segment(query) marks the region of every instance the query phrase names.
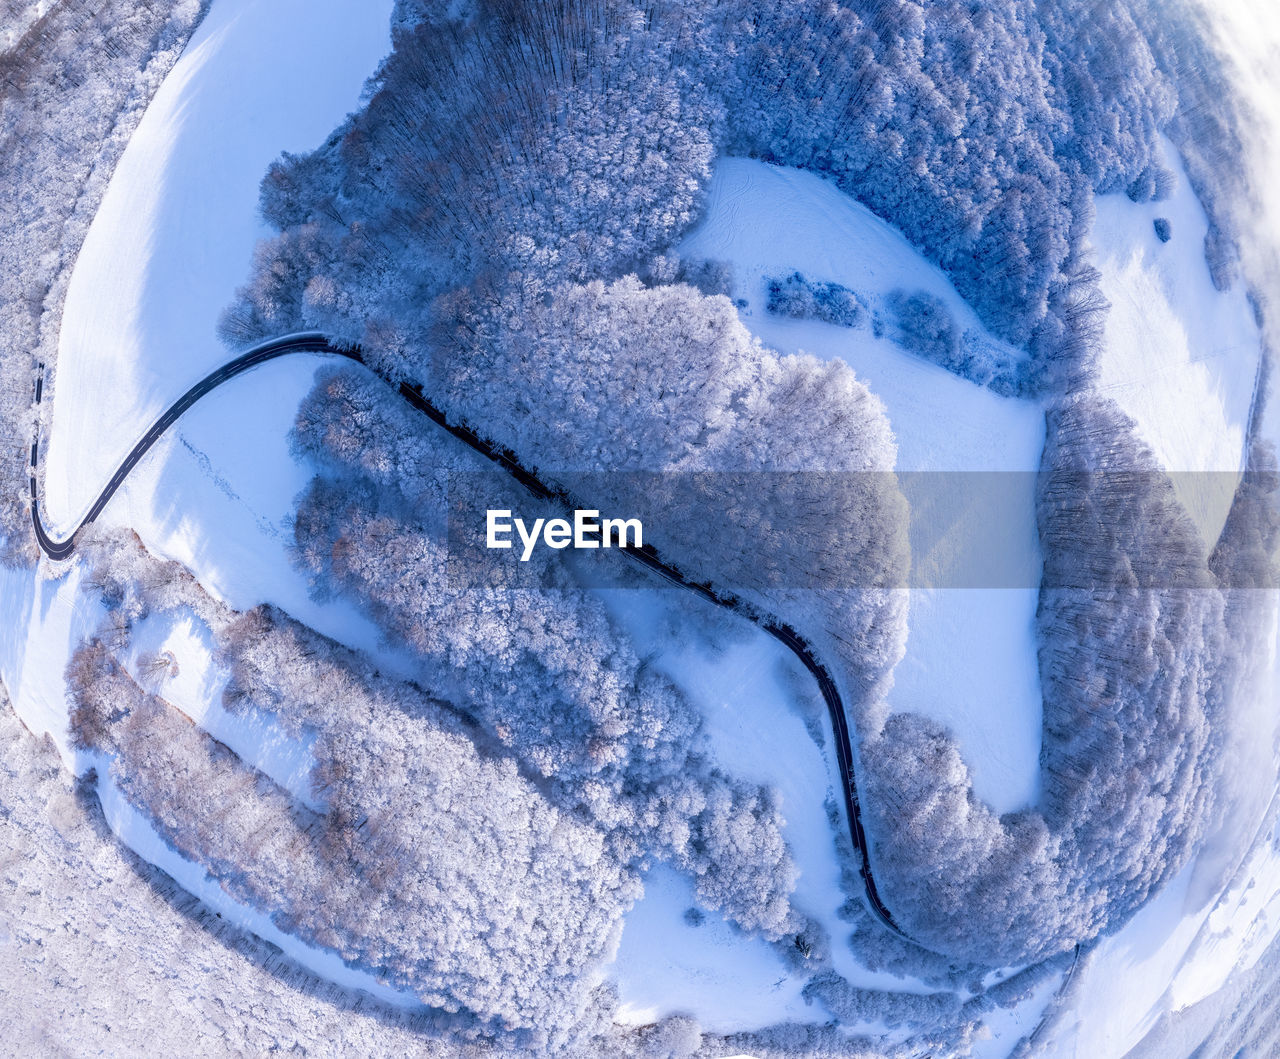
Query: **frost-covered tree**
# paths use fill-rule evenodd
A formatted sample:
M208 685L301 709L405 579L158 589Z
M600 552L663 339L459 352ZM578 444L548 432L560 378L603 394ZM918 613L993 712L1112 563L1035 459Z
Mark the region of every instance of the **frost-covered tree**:
M1038 493L1038 519L1046 564L1038 614L1043 695L1042 793L1036 805L999 817L974 796L968 771L950 732L913 714L897 714L863 746L877 873L914 937L944 952L1015 963L1061 951L1124 923L1198 851L1210 827L1223 789L1223 748L1238 707L1235 687L1248 660L1231 645L1246 645L1259 616L1251 607L1227 610L1219 586L1237 557L1247 564L1275 534L1273 513L1259 521L1260 504L1246 490L1233 510L1238 557L1220 556L1212 565L1170 482L1113 402L1084 395L1052 410Z
M692 221L713 153L714 108L696 70L684 57L686 16L664 5L646 10L610 0L586 0L554 7L490 0L465 21L424 21L396 31L393 51L379 72L368 104L314 154L283 158L263 180L262 212L282 234L260 250L253 281L225 320L224 333L237 342L306 324L358 341L402 371L418 368L419 351L403 348L418 337L419 314L432 297L484 274L537 276L542 281L582 280L644 268Z

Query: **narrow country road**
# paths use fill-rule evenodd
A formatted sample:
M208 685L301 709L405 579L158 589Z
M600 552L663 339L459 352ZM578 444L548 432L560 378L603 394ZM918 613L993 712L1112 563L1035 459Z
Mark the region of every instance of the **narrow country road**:
M852 842L859 858L859 870L870 909L887 928L905 938L883 901L874 880L855 781L853 748L846 713L833 677L806 640L794 628L778 620L762 618L752 613L739 597L692 580L662 560L658 552L649 545L624 549L627 556L668 581L756 624L790 650L814 678L830 715ZM32 443L30 483L33 526L41 550L52 559L62 560L74 553L76 537L85 526L93 523L135 466L160 437L201 397L233 378L265 362L293 353L331 354L364 364L359 350L339 348L318 332L292 334L262 343L205 376L169 407L134 446L71 534L61 541L50 536L40 518L38 483L39 438ZM501 467L532 494L572 509L591 506L563 489L543 483L520 463L515 454L492 444L463 424L453 424L417 387L400 382L397 392L413 407L487 459ZM43 364L36 382L35 400L39 404L43 390Z

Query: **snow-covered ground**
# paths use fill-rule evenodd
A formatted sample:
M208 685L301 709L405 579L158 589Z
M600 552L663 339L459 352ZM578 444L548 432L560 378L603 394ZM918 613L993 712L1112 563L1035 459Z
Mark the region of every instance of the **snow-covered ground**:
M313 148L357 102L361 83L386 49L390 1L219 0L153 104L120 164L75 270L66 305L51 434L45 453L48 514L59 525L72 524L146 425L186 387L227 358L212 331L219 312L245 277L259 228L255 207L260 176L278 151ZM906 285L942 296L964 327L980 326L947 281L886 225L816 176L728 158L717 167L707 219L684 247L684 253L733 261L745 322L770 346L846 359L884 402L899 439L901 470L1028 472L1037 467L1044 431L1040 407L997 397L864 332L766 315L762 277L795 270L872 294ZM373 651L394 668L372 625L343 603L315 603L287 557L292 500L307 476L289 454L286 434L319 360L299 357L265 366L209 396L147 457L104 515L104 523L134 526L152 551L185 562L211 591L236 608L270 600L329 635ZM1197 207L1184 190L1154 208L1102 199L1096 241L1120 322L1109 325L1105 381L1171 467L1192 456L1236 467L1248 397L1234 373L1244 359L1239 296L1216 296L1195 266ZM998 540L1011 568L1026 574L1025 589L914 590L908 656L898 668L892 706L936 716L956 731L981 795L1000 811L1025 805L1036 793L1041 710L1032 627L1039 565L1029 475L1022 472ZM835 968L857 984L912 991L917 984L860 969L842 943L835 848L822 805L835 780L830 751L816 744L785 670L787 656L765 636L748 633L716 656L695 645L667 649L657 661L701 704L715 755L734 772L778 787L800 876L796 902L832 931ZM692 895L688 879L659 868L629 918L613 970L631 1018L693 1008L708 1028L736 1029L786 1018L826 1020L768 945L736 934L712 915L696 927L682 919ZM1190 1003L1274 932L1280 865L1261 858L1237 888L1196 918L1183 918L1192 877L1173 885L1094 961L1083 1001L1115 1011L1115 983L1151 978L1126 1025L1103 1020L1067 1054L1108 1054L1110 1044L1133 1038L1166 996ZM67 754L62 674L69 652L101 615L77 590L82 571L75 567L51 581L1 569L0 674L27 726L52 733ZM169 650L179 668L162 691L203 726L297 790L305 784L306 749L278 739L268 717L241 724L210 705L221 676L210 670L203 632L180 618L143 631L147 655ZM109 819L126 840L216 907L219 899L197 866L182 866L103 780ZM1150 229L1154 215L1172 218L1174 241L1159 245ZM1205 410L1192 434L1166 421ZM1030 1003L1011 1016L1010 1035L1036 1014ZM288 947L269 924L243 920L257 933ZM963 559L938 554L938 579ZM1147 386L1171 404L1143 406ZM1209 527L1219 511L1206 501L1199 514ZM642 595L614 612L643 612ZM342 981L345 969L326 965L320 973Z
M185 608L177 612L148 614L133 627L128 649L118 655L122 665L142 688L165 699L203 730L233 751L245 764L260 771L313 810L324 811L311 788L310 778L315 762L311 740L297 740L283 731L273 716L248 706L244 713L230 714L223 705L223 694L231 674L217 662L212 631L198 615Z
M710 914L696 926L685 919L686 910L698 907L691 878L660 865L645 875L643 897L627 915L617 958L605 973L616 982L622 1002L617 1019L625 1024L644 1025L669 1014L684 1013L696 1017L703 1028L712 1032L735 1032L785 1021L824 1022L832 1016L820 1005L806 1002L800 994L806 979L791 974L779 956L762 941L744 936L718 915Z
M1260 335L1242 283L1224 292L1215 290L1202 252L1208 220L1192 189L1173 145L1165 140L1165 157L1176 178L1172 194L1165 201L1136 204L1120 194L1099 197L1092 239L1102 277L1101 288L1109 303L1098 386L1130 415L1166 470L1192 474L1174 474L1174 486L1210 548L1221 532L1241 468L1261 349ZM1153 223L1158 217L1170 221L1172 236L1167 244L1158 240Z
M72 526L140 435L169 403L228 357L215 332L218 315L247 277L255 242L266 232L257 214L258 186L270 162L282 152L314 149L358 104L362 85L389 49L390 0L217 0L152 102L121 159L86 238L70 282L62 322L52 429L46 454L45 516L59 528Z
M837 851L825 804L838 798L839 778L831 746L830 722L808 675L765 633L746 622L734 622L718 646L700 638L672 644L668 606L687 603L671 590L612 589L598 593L640 651L685 691L700 709L713 758L735 777L767 785L778 791L786 839L799 873L793 901L797 908L821 922L831 938L833 968L855 986L903 992L929 992L922 981L869 970L858 963L846 941L850 928L837 912L848 896L840 887ZM666 868L648 874L643 898L627 916L618 956L609 972L619 984L628 1015L638 1022L659 1013L689 1012L710 1030L750 1029L785 1020L821 1022L831 1017L820 1005L808 1004L799 994L809 974L793 974L766 942L740 934L711 912L700 925L689 925L681 916L694 902L691 881Z
M1043 1054L1084 1059L1102 1055L1125 1055L1168 1013L1180 1011L1214 994L1233 977L1251 969L1280 931L1280 853L1275 832L1267 832L1241 865L1221 894L1208 901L1193 898L1196 864L1190 865L1118 933L1102 940L1082 963L1072 990L1069 1013L1053 1024L1042 1043Z
M944 301L962 328L982 332L981 324L942 272L927 262L897 231L828 182L812 174L747 159L723 158L716 162L705 219L680 247L683 256L731 262L735 297L746 300L743 322L771 348L845 360L884 404L899 447L898 468L904 475L903 490L934 502L946 498L950 531L943 537L913 533L914 583L927 586L965 584L970 588L919 588L911 591L907 656L897 669L889 706L932 716L952 729L970 766L977 794L1001 812L1026 806L1038 793L1041 704L1033 622L1041 567L1034 511L1034 479L1043 446L1044 412L1037 404L998 396L863 330L767 314L765 279L799 270L810 280L836 282L869 297L882 297L895 288L924 289ZM994 581L982 580L988 563L999 568Z
M218 314L247 276L256 240L265 233L256 211L258 185L269 162L283 149L302 150L319 143L359 102L361 86L389 48L390 1L218 0L158 92L118 165L73 273L64 312L53 406L52 433L45 446L45 513L62 525L73 524L150 422L191 384L229 357L214 333ZM150 451L100 518L99 525L133 527L153 553L184 562L217 597L239 609L270 601L353 647L378 648L379 631L349 605L316 603L287 556L293 502L309 475L289 454L287 433L321 358L304 356L265 364L209 395ZM70 649L97 620L74 590L80 575L75 569L56 582L16 583L22 574L7 574L3 672L16 708L30 728L53 733L65 750L65 706L61 677Z

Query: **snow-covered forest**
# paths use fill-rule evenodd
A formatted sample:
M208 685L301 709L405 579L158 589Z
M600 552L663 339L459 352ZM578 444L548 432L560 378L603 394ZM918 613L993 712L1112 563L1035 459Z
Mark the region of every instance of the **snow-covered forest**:
M1160 160L1159 133L1182 138L1220 77L1208 52L1180 48L1185 27L1140 3L1109 8L1065 3L970 7L945 4L656 4L644 9L584 2L550 13L496 3L460 20L429 20L399 34L368 106L313 155L284 158L263 180L262 211L281 233L262 247L253 280L223 322L227 338L241 342L307 325L359 343L379 369L429 387L452 412L543 471L891 469L893 444L856 382L815 364L775 358L746 335L727 300L680 284L670 244L692 218L714 149L818 170L897 226L946 272L995 335L1029 352L1029 374L1004 390L1038 395L1050 404L1045 473L1062 457L1091 467L1093 444L1122 467L1151 471L1119 412L1079 399L1092 376L1104 303L1087 252L1093 195L1121 190L1134 202L1165 197L1173 180ZM1113 818L1075 800L1080 783L1105 802L1096 771L1116 774L1119 803L1147 798L1124 782L1125 769L1089 758L1088 781L1057 778L1113 724L1162 762L1187 738L1141 737L1124 712L1174 709L1197 738L1208 738L1208 669L1225 664L1220 613L1169 614L1151 593L1166 582L1139 574L1131 594L1094 601L1111 632L1049 588L1041 598L1045 805L1006 831L976 805L952 816L922 853L916 815L935 798L968 798L964 776L947 778L904 718L882 734L876 684L898 657L890 599L771 601L789 620L804 612L840 644L836 653L862 695L864 756L875 780L876 833L912 916L945 922L953 954L1008 963L1064 950L1124 920L1192 848L1215 767L1197 751L1177 793L1156 786L1166 814L1144 824L1168 841L1135 841ZM781 520L757 509L733 537L753 544L736 562L705 520L663 515L660 485L641 497L617 496L602 481L600 503L644 510L652 539L683 568L733 591L748 591L765 568L850 563L864 583L893 584L902 519L892 497L847 496ZM1182 542L1172 499L1090 498L1135 534L1088 542L1068 533L1059 501L1042 501L1040 533L1048 570L1100 563L1110 572L1160 526L1157 561L1198 568L1192 587L1212 585L1207 555ZM1099 650L1132 634L1131 621L1148 629L1193 675L1139 679L1114 712L1097 709ZM924 294L897 293L886 307L902 344L936 360L959 362L959 336L944 307ZM1231 212L1210 198L1209 264L1220 285L1231 281ZM300 520L300 545L327 555L357 527ZM1196 117L1198 158L1234 149L1230 114L1212 124ZM1116 870L1126 887L1105 886L1100 865L1076 850L1101 842L1139 860ZM1021 858L1070 861L1052 881L1038 880ZM977 894L996 891L1004 908L999 926L980 915ZM1063 903L1063 923L1040 910L1048 892ZM373 500L350 494L350 511L368 519ZM1008 848L998 855L982 832L990 825ZM336 505L314 491L303 512ZM928 868L951 863L944 889ZM1090 819L1107 838L1083 840ZM836 523L844 547L823 540Z
M217 328L229 352L296 331L320 331L365 361L317 368L287 441L306 483L271 533L315 602L346 616L324 632L267 594L234 606L184 565L118 530L84 535L68 592L85 632L66 661L67 756L80 774L58 809L104 895L125 885L101 850L105 828L159 853L136 863L169 937L231 937L205 961L220 975L230 949L323 1008L369 1005L376 1019L333 1030L377 1049L466 1048L477 1054L863 1055L976 1049L1006 1019L1009 1047L1052 1019L1056 990L1203 855L1230 844L1220 820L1254 805L1233 773L1270 646L1280 537L1275 459L1259 428L1269 368L1260 366L1225 528L1207 541L1160 452L1103 378L1110 308L1094 242L1097 197L1160 205L1188 180L1206 218L1202 246L1161 215L1150 238L1194 261L1217 291L1245 290L1262 351L1274 325L1241 249L1254 203L1236 168L1248 127L1199 10L1186 2L827 0L397 0L387 54L354 109L314 151L281 154L261 178L262 239ZM849 362L773 347L759 338L732 264L681 250L705 215L716 161L731 155L814 174L894 228L940 279L870 291L808 269L766 273L761 307L778 321L886 343L952 383L1044 415L1033 504L1042 575L1033 626L1041 712L1036 791L1012 812L983 800L958 732L894 694L894 672L911 648L909 502L895 473L905 425ZM28 453L51 413L30 403L38 363L55 389L61 304L79 245L130 130L206 9L193 1L84 15L68 3L21 19L0 55L0 191L18 222L0 233L5 563L32 566ZM852 736L858 821L831 785L817 827L839 863L834 919L803 890L803 834L774 785L721 759L708 717L659 644L689 641L722 653L750 628L798 630L838 690ZM690 881L689 929L713 915L801 984L786 1016L725 1030L673 1009L629 1021L610 973L629 915L660 868ZM646 544L726 609L673 590L641 613L658 631L644 642L603 587L654 588L618 555L534 550L527 560L476 545L486 509L563 516L397 396L402 383L563 493L643 521ZM270 731L270 747L230 741L163 689L179 665L150 639L176 623L191 628L216 679L202 687L230 727ZM811 739L831 757L839 736L812 686L815 668L789 677ZM41 751L3 759L0 810L26 785ZM182 904L187 878L228 912L225 928ZM865 878L872 873L894 924L872 914ZM113 42L99 62L82 45L100 24ZM55 912L26 901L23 915L42 923Z

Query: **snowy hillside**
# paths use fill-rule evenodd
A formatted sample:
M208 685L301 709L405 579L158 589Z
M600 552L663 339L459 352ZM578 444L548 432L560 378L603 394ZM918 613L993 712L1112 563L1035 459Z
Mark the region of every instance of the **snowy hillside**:
M330 5L327 19L314 7L284 0L246 5L224 0L208 16L159 92L123 157L75 267L65 310L55 398L44 460L46 497L53 522L72 527L148 424L189 386L227 358L214 330L218 313L240 280L261 230L255 211L261 172L282 147L307 145L324 135L358 101L361 85L386 50L389 5ZM242 609L270 599L354 644L376 647L379 634L349 606L318 606L287 559L288 520L307 475L289 454L286 435L319 360L305 357L264 367L204 401L153 449L98 521L134 529L156 553L182 560L222 599ZM31 728L53 733L66 752L64 670L72 648L98 621L76 597L77 570L56 581L27 585L27 574L6 571L10 634L1 665L15 708ZM272 43L285 34L301 34L305 46L280 52ZM239 412L236 431L226 430L228 410Z
M1168 200L1136 204L1119 194L1098 197L1093 239L1104 293L1109 303L1098 387L1135 419L1162 466L1174 473L1175 488L1211 548L1225 520L1242 462L1261 355L1261 339L1243 283L1223 292L1215 290L1202 252L1208 221L1171 143L1165 141L1166 159L1176 178ZM1168 221L1170 238L1166 244L1157 236L1156 223Z

